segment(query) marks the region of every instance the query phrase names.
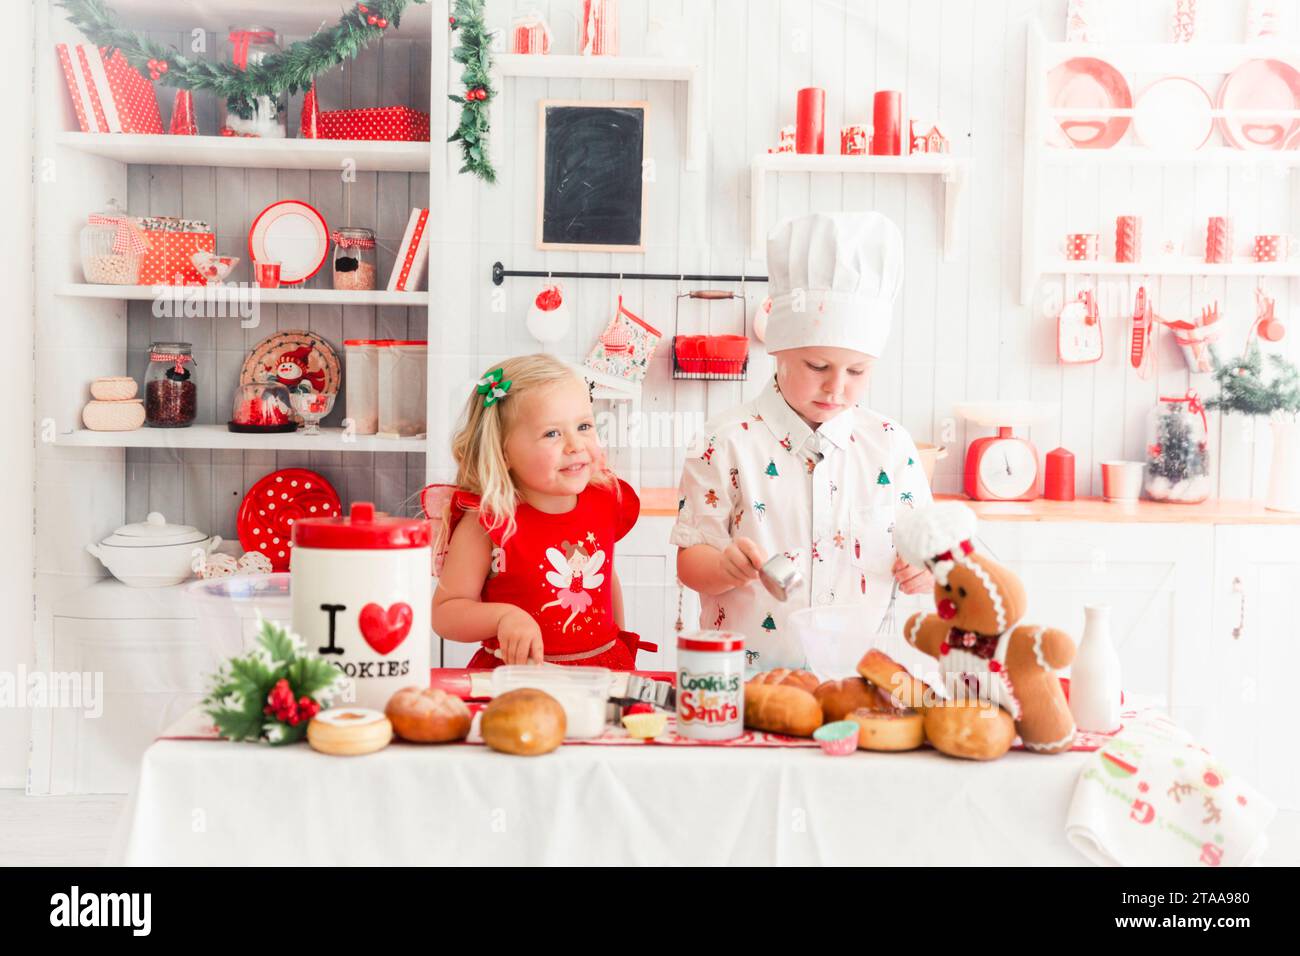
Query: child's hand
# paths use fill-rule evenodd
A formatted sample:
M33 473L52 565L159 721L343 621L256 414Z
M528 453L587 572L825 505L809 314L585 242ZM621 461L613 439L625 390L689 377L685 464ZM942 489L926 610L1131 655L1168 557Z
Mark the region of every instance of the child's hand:
M927 570L910 566L900 558L896 558L892 568L893 575L903 593L911 595L923 593L934 590L934 578Z
M521 610L515 609L506 613L499 622L497 636L500 646L501 655L505 664L542 663L544 650L540 627L531 615Z
M759 569L767 558L756 543L745 537L737 537L721 554L719 569L732 588L741 586L757 578Z

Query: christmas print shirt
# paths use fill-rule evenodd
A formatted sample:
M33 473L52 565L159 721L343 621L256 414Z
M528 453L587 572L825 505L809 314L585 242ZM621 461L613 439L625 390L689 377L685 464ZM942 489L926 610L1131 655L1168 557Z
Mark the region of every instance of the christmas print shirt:
M893 531L898 508L922 507L933 499L914 442L900 425L870 410L853 407L813 430L786 404L774 381L754 399L708 423L688 451L679 490L679 512L670 540L681 548L705 543L722 551L737 537L749 537L767 554L785 553L800 568L806 585L785 602L776 601L757 579L717 596L701 595L701 628L734 630L745 635L748 672L806 666L802 645L787 623L790 614L803 607L855 604L864 606L863 628L873 633L884 615L892 589L895 554Z
M504 527L491 529L489 517L478 511L478 496L457 491L451 505L453 523L467 512L474 514L493 544L491 564L481 595L482 602L512 604L528 612L540 625L546 655L570 655L594 650L617 639L619 631L614 619L611 580L616 541L622 539L634 525L640 513L640 500L630 485L618 479L617 490L591 484L580 494L573 510L558 514L544 513L521 501L516 510L517 530L503 541ZM494 637L482 644L489 652L499 646Z

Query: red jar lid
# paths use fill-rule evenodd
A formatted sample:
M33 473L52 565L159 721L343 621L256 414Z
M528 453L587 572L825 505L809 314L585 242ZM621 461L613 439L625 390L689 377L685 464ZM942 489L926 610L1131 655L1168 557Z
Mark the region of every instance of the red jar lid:
M300 519L294 523L292 537L294 548L308 548L354 550L377 550L430 547L432 538L431 526L427 520L389 517L376 517L373 502L355 502L348 517Z
M705 632L688 635L679 636L677 640L677 650L704 652L732 652L744 650L744 639L742 635L731 632L720 632Z

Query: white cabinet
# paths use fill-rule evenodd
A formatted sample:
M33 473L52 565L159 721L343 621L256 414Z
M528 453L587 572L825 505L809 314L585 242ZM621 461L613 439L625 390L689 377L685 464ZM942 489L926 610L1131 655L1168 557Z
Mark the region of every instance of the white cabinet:
M1300 580L1300 533L1290 527L1221 526L1216 529L1213 577L1209 583L1214 605L1212 627L1201 663L1215 716L1205 735L1205 746L1252 782L1281 807L1300 811L1300 750L1294 730L1294 678L1289 653L1295 649L1297 632L1296 597Z

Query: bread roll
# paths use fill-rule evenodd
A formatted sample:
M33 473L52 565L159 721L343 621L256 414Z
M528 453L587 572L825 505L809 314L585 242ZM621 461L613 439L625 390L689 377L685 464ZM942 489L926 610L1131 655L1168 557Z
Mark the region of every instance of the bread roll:
M383 713L369 708L340 707L321 711L308 723L307 738L311 747L324 754L347 756L367 754L383 749L392 741L392 725Z
M793 736L808 737L823 723L822 710L813 693L792 685L752 683L745 685L744 712L744 726L757 730Z
M877 650L870 650L860 661L857 668L859 674L891 697L900 707L923 708L931 696L927 684L914 677L903 667L886 654Z
M492 700L482 712L480 729L484 742L493 749L505 753L528 756L549 753L561 745L566 731L566 720L563 708L556 699L542 691L529 688L520 688L506 693Z
M923 718L921 712L891 707L885 710L875 710L867 708L859 708L846 715L844 719L856 722L860 726L858 748L867 750L894 752L917 749L924 741Z
M860 708L876 711L886 711L896 709L889 697L861 676L840 680L828 681L818 686L814 694L822 708L824 722L829 723L844 719L849 713Z
M778 668L757 675L750 679L749 683L794 686L812 693L818 688L819 682L815 675L805 670L792 670L784 668Z
M461 740L467 736L471 723L471 714L463 700L440 689L412 687L400 689L389 700L385 712L397 736L408 741L420 743L437 743Z
M924 725L926 737L935 749L950 756L967 759L982 760L997 759L1009 750L1016 735L1014 721L1008 713L997 706L976 700L966 701L938 702L924 712Z

